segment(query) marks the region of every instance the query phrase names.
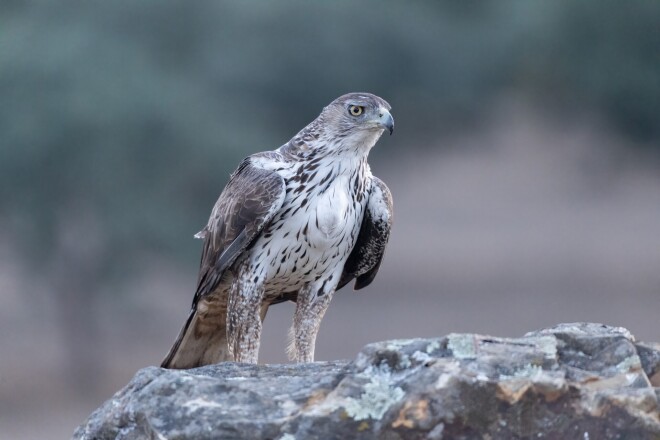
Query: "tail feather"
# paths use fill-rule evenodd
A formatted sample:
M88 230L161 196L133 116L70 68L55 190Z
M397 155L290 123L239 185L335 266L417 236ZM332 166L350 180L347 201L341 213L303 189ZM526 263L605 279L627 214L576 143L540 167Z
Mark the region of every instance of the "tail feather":
M220 362L234 360L228 350L226 330L226 308L209 308L207 303L200 307L196 307L192 309L184 325L171 349L163 361L160 367L174 369L187 369ZM200 313L200 309L205 310Z

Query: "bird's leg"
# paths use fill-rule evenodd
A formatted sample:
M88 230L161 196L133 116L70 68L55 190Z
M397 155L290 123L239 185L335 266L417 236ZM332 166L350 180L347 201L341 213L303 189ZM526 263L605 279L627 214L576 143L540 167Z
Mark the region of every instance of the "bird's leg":
M240 269L236 271L229 295L227 313L227 331L229 351L236 362L257 363L261 332L262 328L261 309L264 292L262 281L254 276L253 271Z
M288 355L291 360L297 362L314 362L314 357L315 343L321 321L331 301L334 291L334 282L331 288L325 287L331 283L327 282L321 284L311 283L302 288L298 293L294 316L293 325L290 331L290 341L288 349Z

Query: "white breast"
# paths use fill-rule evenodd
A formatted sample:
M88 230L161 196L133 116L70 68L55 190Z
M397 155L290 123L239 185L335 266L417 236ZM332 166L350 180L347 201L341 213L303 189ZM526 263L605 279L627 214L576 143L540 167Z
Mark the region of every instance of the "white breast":
M291 172L287 198L282 208L282 215L275 218L267 229L267 233L261 235L251 248L250 257L254 266L263 276L267 293L278 294L284 291L295 291L308 282L314 282L324 276L331 276L337 268L342 268L357 238L366 202L363 195L359 204L354 200L356 189L351 186L357 182L356 174L359 170L352 172L357 166L350 162L351 167L332 164L335 168L320 169L317 174L317 182L308 181L305 190L301 192L293 178L297 173Z
M319 197L316 209L316 221L319 230L323 236L327 239L334 237L345 229L348 218L348 212L350 204L349 195L349 182L347 176L342 176L337 178L333 184L322 194Z

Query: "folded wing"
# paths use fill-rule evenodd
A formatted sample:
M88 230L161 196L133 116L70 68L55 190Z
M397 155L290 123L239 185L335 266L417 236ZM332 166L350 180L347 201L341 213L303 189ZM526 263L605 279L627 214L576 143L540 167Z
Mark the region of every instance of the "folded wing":
M285 196L285 180L275 172L256 167L251 162L251 158L247 157L239 166L232 176L213 209L208 224L197 236L204 239L198 283L195 299L198 299L213 292L227 270L234 262L254 241L263 229L281 209Z
M393 203L391 194L384 182L374 176L363 220L357 241L345 265L337 290L356 278L354 289L359 290L369 285L375 277L379 269L390 234L393 214Z
M245 252L282 207L286 192L284 180L275 172L256 167L251 163L251 158L246 158L232 176L215 205L207 226L195 236L204 239L203 250L197 288L188 318L171 349L161 364L165 368L189 368L233 359L228 351L226 327L227 295L226 288L222 289L219 285L227 271L241 254Z

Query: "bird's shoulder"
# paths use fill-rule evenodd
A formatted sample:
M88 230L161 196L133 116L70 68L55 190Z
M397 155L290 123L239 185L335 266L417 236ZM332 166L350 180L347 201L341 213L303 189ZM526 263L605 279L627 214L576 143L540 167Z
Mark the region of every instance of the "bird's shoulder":
M241 162L236 170L232 175L232 178L246 169L261 172L265 171L274 173L285 179L289 177L295 165L295 161L283 154L278 150L266 151L253 154L247 157Z
M369 199L369 210L372 216L374 216L376 220L385 222L391 225L393 212L393 199L392 194L388 186L379 178L373 175L370 176L371 183Z

